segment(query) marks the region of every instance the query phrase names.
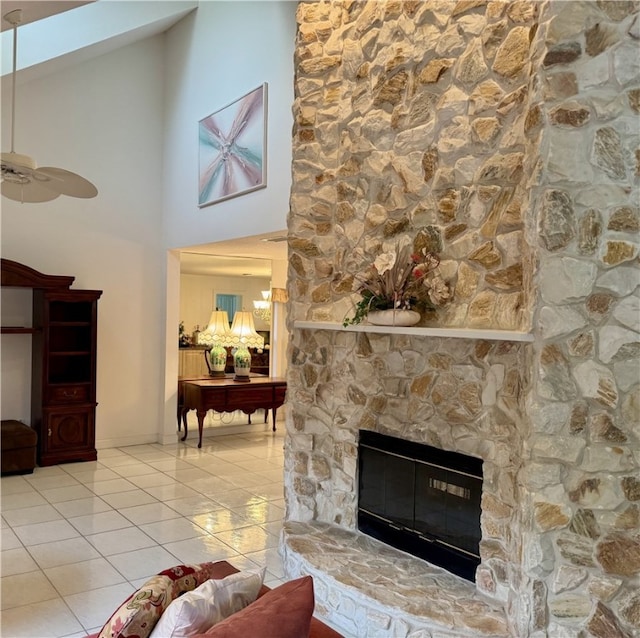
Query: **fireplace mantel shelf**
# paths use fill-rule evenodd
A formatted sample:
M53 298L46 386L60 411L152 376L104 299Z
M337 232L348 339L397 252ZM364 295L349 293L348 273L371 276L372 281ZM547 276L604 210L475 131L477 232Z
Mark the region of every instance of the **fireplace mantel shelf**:
M463 328L410 327L392 326L380 326L368 324L361 324L345 326L337 322L295 321L293 327L301 329L345 331L350 332L365 332L383 334L404 334L414 336L424 336L481 340L529 342L535 341L533 333L507 330L475 329Z

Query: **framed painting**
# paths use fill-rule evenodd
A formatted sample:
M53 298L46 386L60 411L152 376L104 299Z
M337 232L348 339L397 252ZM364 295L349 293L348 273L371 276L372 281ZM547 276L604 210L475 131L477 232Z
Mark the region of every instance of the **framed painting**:
M266 187L267 83L264 84L210 115L199 121L199 207L208 206L245 193Z

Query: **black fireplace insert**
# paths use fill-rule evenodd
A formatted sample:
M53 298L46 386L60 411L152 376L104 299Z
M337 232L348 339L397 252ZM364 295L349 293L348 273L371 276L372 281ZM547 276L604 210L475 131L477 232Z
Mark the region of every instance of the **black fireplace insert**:
M483 472L481 459L361 429L358 454L359 474L358 527L363 532L386 543L441 567L470 581L475 582L475 570L479 563L480 521Z

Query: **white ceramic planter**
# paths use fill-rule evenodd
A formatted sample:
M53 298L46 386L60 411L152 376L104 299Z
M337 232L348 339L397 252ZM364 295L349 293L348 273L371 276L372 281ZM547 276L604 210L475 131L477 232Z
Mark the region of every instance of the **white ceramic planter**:
M372 325L387 326L412 326L418 323L421 317L420 313L411 310L397 309L382 310L370 311L367 315L367 319Z

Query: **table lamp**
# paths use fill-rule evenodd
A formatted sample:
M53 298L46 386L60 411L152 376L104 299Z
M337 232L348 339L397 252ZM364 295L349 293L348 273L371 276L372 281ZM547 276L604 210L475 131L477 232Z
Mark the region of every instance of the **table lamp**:
M247 311L239 311L235 313L230 333L229 343L235 347L233 354L234 358L235 381L250 381L251 356L248 347L262 348L264 345L264 339L255 330L252 313Z
M231 345L228 315L226 311L212 311L210 319L207 328L199 333L198 340L198 345L203 345L210 346L210 350L205 351L205 358L210 375L214 377L224 377L227 358L227 351L225 346Z

